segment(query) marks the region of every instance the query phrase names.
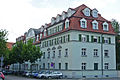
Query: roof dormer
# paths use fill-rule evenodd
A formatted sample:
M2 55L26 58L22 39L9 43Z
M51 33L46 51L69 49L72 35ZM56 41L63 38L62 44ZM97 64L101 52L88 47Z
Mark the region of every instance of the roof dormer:
M41 26L40 31L41 32L43 32L44 28L44 26Z
M55 22L55 18L53 16L51 19L51 24L54 24Z
M92 12L92 16L95 18L99 17L98 16L98 10L97 9L93 9Z
M67 17L68 17L72 16L75 12L76 11L71 8L69 8L67 12Z
M66 12L64 10L62 13L62 19L63 21L66 17Z
M61 17L62 16L58 14L56 18L56 22L59 22Z
M90 16L90 9L89 8L85 8L83 11L84 15L86 16Z

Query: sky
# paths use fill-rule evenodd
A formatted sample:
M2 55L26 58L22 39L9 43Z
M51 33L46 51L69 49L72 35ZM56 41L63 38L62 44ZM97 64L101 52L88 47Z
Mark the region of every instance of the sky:
M22 36L20 35L24 35L25 31L26 33L30 28L34 28L38 29L39 28L46 23L50 23L52 17L56 17L58 13L59 14L62 14L62 11L67 11L69 7L70 8L74 8L79 6L83 4L84 4L90 8L92 8L90 9L96 8L103 17L108 20L115 19L119 22L120 22L120 0L0 0L0 29L6 29L8 32L8 42L15 42L17 37Z

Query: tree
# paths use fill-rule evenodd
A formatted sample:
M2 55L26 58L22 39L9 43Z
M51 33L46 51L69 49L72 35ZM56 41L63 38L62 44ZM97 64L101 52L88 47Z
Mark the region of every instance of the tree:
M32 63L36 61L37 59L41 57L42 53L40 50L40 48L35 46L34 44L33 46L32 42L34 41L30 40L26 43L28 44L24 44L21 40L20 42L16 42L15 46L12 48L14 49L12 49L10 54L12 54L8 57L11 59L9 59L11 64L17 63L17 62L21 64L27 61L30 61ZM20 66L19 69L20 71Z
M119 27L119 22L117 20L113 19L112 18L112 23L111 23L113 28L116 33L116 38L115 36L116 40L116 60L117 64L119 64L120 62L120 40L119 29L120 25ZM118 70L118 67L117 68ZM118 65L117 65L117 66L118 66Z
M1 28L0 33L0 56L3 56L1 55L5 56L5 53L7 49L6 43L7 39L7 33L9 33L5 30L2 30Z

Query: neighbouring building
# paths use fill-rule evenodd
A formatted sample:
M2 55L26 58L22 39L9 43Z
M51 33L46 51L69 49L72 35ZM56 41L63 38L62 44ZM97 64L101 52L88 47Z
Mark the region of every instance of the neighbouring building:
M69 8L67 12L63 11L61 15L59 14L55 17L51 17L51 23L43 25L38 29L32 29L34 28L29 29L26 35L26 42L29 38L33 38L34 40L33 42L35 45L40 47L44 55L33 64L26 62L26 66L27 64L29 69L31 64L32 69L37 70L50 70L59 71L63 72L64 75L67 75L67 77L113 77L117 76L116 69L116 59L115 40L115 33L112 27L111 22L102 17L101 14L99 14L97 9L91 9L85 5L84 4L74 8Z

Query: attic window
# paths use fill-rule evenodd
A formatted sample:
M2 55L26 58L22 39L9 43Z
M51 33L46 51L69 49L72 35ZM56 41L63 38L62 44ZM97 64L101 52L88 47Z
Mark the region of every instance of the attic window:
M103 25L103 29L104 31L108 31L109 29L108 23L106 22L104 22Z
M98 23L95 19L92 23L93 28L94 30L98 29Z
M86 16L90 16L90 9L89 8L85 8L83 11L84 15Z
M68 18L65 22L65 29L69 28L69 21Z
M93 9L92 14L93 17L96 18L98 17L98 11L95 9Z
M87 28L87 22L84 18L80 20L80 24L82 28Z

